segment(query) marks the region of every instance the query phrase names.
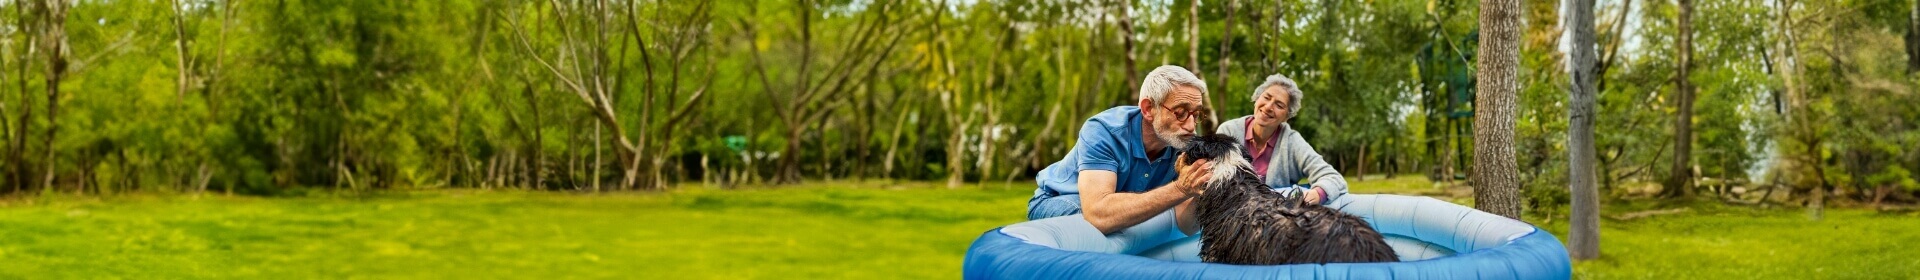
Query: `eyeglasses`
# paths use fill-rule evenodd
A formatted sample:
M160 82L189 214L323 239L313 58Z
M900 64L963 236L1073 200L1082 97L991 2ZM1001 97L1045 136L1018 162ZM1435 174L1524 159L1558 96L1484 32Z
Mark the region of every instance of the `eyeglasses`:
M1191 111L1183 110L1175 110L1171 108L1165 107L1164 104L1159 104L1155 106L1166 111L1172 113L1175 118L1180 121L1184 121L1188 120L1196 115L1201 114L1206 111L1203 109Z

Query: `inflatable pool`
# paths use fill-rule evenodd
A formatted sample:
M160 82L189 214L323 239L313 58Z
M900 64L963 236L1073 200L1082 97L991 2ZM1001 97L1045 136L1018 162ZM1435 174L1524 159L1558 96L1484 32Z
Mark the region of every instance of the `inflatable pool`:
M1570 279L1571 263L1565 248L1555 236L1530 224L1427 197L1359 194L1344 196L1328 205L1363 218L1385 235L1401 261L1388 263L1313 264L1261 266L1228 265L1198 262L1198 237L1184 235L1175 228L1169 212L1112 235L1103 235L1078 215L1074 215L1023 222L987 231L970 246L962 266L965 279L1232 279L1351 278L1355 279L1458 278L1489 279Z

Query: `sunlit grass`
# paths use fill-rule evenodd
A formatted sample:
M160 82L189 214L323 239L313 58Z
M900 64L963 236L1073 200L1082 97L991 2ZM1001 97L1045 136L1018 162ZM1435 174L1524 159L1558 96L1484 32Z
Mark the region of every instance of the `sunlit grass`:
M384 278L627 278L926 279L955 277L968 244L989 228L1022 220L1027 190L990 186L949 190L922 183L900 184L863 184L859 187L816 185L724 191L692 188L664 193L598 195L534 192L441 191L330 198L141 197L14 202L0 211L0 278L134 278L157 279L202 278L343 278L361 276Z
M0 206L0 271L0 278L302 278L399 278L882 279L940 279L957 277L967 245L985 230L1023 220L1031 182L988 183L947 190L942 183L865 181L812 183L794 186L722 189L688 184L667 192L595 194L543 192L453 190L335 195L293 198L162 195L15 198ZM1576 263L1577 278L1733 279L1752 278L1902 278L1920 274L1920 214L1831 209L1823 221L1809 221L1800 209L1763 209L1706 202L1635 202L1609 203L1606 217L1653 209L1687 208L1685 212L1625 220L1603 220L1603 259ZM1354 193L1395 193L1448 196L1450 192L1414 175L1353 182ZM1528 218L1565 239L1565 218Z
M1624 220L1617 218L1637 208L1651 208L1647 205L1618 205L1619 211L1603 209L1600 259L1575 263L1575 278L1735 279L1910 279L1920 272L1920 225L1920 213L1888 213L1859 209L1828 209L1823 220L1813 221L1800 209L1762 209L1745 206L1727 206L1715 201L1658 206L1667 209L1687 209L1679 213ZM1561 223L1543 226L1564 240L1569 225Z
M1447 190L1440 184L1436 184L1417 174L1401 174L1388 178L1383 175L1368 175L1363 180L1359 178L1348 178L1350 193L1365 193L1370 194L1379 193L1413 195L1444 195Z

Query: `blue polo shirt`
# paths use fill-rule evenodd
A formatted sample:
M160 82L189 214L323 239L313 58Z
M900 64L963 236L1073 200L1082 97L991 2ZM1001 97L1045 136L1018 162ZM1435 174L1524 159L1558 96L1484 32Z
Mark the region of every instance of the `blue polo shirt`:
M1178 174L1173 168L1177 150L1169 147L1156 151L1159 155L1156 160L1149 161L1142 140L1142 118L1138 106L1119 106L1101 112L1087 120L1079 130L1078 140L1066 157L1042 170L1036 177L1038 188L1035 193L1035 198L1079 193L1077 185L1079 170L1106 170L1115 172L1117 176L1116 192L1144 192L1167 184L1175 180Z

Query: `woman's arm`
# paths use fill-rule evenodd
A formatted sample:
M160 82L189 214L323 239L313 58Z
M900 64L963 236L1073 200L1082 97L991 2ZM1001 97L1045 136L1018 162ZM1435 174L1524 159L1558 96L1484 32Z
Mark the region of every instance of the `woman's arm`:
M1289 133L1282 147L1276 147L1289 149L1288 154L1293 155L1292 159L1313 187L1324 191L1326 196L1321 199L1321 203L1334 200L1348 193L1348 186L1344 178L1334 167L1329 164L1297 133Z

